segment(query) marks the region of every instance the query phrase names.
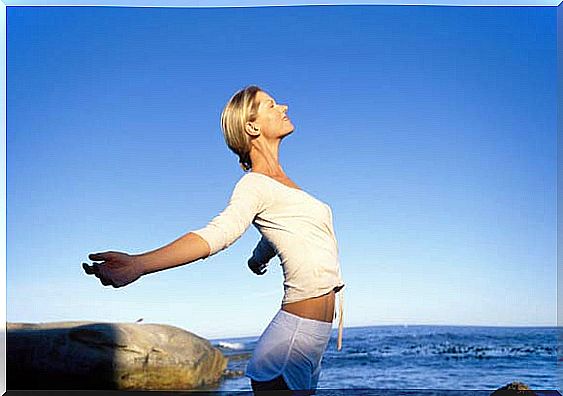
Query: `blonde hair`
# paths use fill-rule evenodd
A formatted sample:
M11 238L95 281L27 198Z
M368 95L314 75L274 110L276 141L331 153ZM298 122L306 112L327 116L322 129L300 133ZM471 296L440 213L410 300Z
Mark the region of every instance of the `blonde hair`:
M236 92L230 99L224 108L221 115L221 126L226 143L233 152L238 155L241 168L246 172L252 168L250 156L250 138L245 131L245 124L249 121L255 121L257 116L258 104L255 99L258 92L264 90L254 85L250 85Z

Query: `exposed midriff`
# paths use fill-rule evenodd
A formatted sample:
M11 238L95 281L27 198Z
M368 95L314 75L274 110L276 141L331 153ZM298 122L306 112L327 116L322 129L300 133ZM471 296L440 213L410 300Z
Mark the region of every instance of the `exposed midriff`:
M323 295L291 303L282 304L282 310L304 318L327 322L332 323L334 317L335 297L335 291L331 290L330 292Z

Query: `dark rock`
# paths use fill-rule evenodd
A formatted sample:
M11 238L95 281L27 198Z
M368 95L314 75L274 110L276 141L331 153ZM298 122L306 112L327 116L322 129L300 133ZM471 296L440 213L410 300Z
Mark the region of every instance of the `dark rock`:
M223 372L222 376L226 378L236 378L244 376L244 371L242 370L237 370L225 369Z
M217 383L221 378L228 361L218 349L213 347L210 342L194 334L174 326L157 324L78 322L56 322L39 324L7 323L7 389L103 389L126 390L186 390Z
M536 393L531 390L526 384L519 382L513 382L507 385L500 388L493 392L490 396L536 396Z

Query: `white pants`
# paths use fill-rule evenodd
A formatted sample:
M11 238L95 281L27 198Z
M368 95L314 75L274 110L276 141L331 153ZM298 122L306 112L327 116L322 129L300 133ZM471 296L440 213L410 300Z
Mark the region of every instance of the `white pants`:
M286 383L291 390L316 390L321 370L321 360L330 339L332 323L303 318L280 309L260 337L257 344L252 357L248 363L246 371L246 376L257 381L268 381L282 375Z

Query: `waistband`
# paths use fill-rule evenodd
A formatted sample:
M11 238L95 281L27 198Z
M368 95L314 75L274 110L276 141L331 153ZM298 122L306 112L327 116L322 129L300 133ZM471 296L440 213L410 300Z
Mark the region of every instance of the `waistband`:
M294 330L298 328L301 332L309 334L314 334L329 337L332 327L332 323L302 317L280 309L272 321L285 326Z

